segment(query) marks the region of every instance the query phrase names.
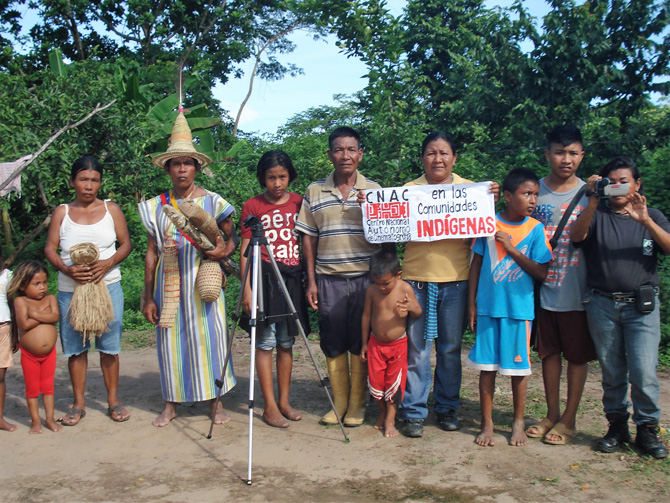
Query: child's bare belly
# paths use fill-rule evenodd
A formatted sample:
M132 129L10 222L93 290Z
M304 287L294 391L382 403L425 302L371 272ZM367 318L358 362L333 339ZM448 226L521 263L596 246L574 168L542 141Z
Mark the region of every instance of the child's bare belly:
M53 348L56 342L58 334L54 325L50 324L41 324L20 336L20 345L31 353L37 355L44 355L49 353Z
M397 320L391 321L384 321L380 320L376 323L372 321L372 332L377 339L383 342L392 342L402 337L406 332L405 318L401 318L402 322L400 324Z

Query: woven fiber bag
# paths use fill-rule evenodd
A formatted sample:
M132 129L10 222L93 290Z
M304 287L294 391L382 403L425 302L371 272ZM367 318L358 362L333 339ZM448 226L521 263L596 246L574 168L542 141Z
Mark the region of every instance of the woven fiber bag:
M177 312L178 312L180 295L180 273L178 261L178 252L176 242L169 236L165 242L163 249L163 272L164 276L163 293L163 303L158 325L163 328L171 328L175 325Z
M220 296L223 283L223 276L219 262L210 260L203 260L200 265L196 278L196 288L201 299L205 302L215 302Z
M107 331L109 324L114 318L113 304L108 290L103 280L96 283L91 282L85 283L76 282L74 292L68 310L71 325L76 330L82 333L83 337L82 344L92 336L98 336ZM92 243L81 243L71 246L70 251L70 257L75 265L93 265L99 260L99 251L96 245Z

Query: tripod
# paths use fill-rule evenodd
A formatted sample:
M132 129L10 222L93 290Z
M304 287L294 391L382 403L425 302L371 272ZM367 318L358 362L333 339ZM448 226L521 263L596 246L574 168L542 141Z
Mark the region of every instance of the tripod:
M289 312L279 316L288 316L293 319L299 332L302 337L319 379L320 384L324 389L338 422L346 442L350 441L335 407L328 387L329 379L323 377L311 348L298 314L267 241L262 223L255 215L251 215L241 224L251 229L252 237L246 252L248 259L241 281L241 286L235 313L233 317L236 326L241 313L241 307L244 290L250 267L252 271L251 281L252 293L252 299L250 321L250 333L251 339L250 350L251 354L250 358L249 399L248 403L249 413L249 438L247 484L252 485L251 472L252 467L253 433L254 384L257 322L266 319L264 312L261 277L261 246L265 249L269 257L274 275L281 289ZM218 391L216 400L218 401L222 391L223 381L230 357L234 329L228 333L228 351L221 374L222 378L216 381ZM213 413L210 428L207 438L211 439L214 423Z

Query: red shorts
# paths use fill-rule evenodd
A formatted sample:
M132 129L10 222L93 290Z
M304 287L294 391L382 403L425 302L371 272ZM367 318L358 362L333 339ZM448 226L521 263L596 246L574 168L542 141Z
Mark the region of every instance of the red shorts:
M375 399L398 403L403 399L407 373L407 349L408 345L406 335L392 342L381 342L371 332L368 344L368 384L370 392Z
M26 389L25 394L26 398L37 398L40 394L45 395L54 395L54 380L56 365L56 348L55 345L51 352L45 355L35 355L30 352L21 346L21 361Z

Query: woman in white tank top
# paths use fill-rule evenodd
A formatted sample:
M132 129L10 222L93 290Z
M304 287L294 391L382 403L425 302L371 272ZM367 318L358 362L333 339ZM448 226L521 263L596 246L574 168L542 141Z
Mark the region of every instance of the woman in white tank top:
M45 249L46 257L59 272L58 279L61 341L64 356L68 357L68 364L74 395L73 407L61 420L63 425L70 426L76 425L85 415L85 389L90 341L85 339L81 333L74 330L69 322L68 309L76 282L82 283L103 281L109 290L114 308L114 319L110 324L108 331L95 338L95 344L100 356L100 363L108 393L108 412L113 421L122 422L128 420L131 415L120 403L117 393L119 373L119 357L123 310L123 293L120 283L121 276L119 265L131 252L131 243L124 214L117 204L98 199L103 170L101 165L94 157L86 156L75 161L71 171L70 184L74 188L76 197L72 203L59 206L54 212L50 226ZM71 246L84 242L96 243L100 252L100 259L93 266L73 265L69 254Z

